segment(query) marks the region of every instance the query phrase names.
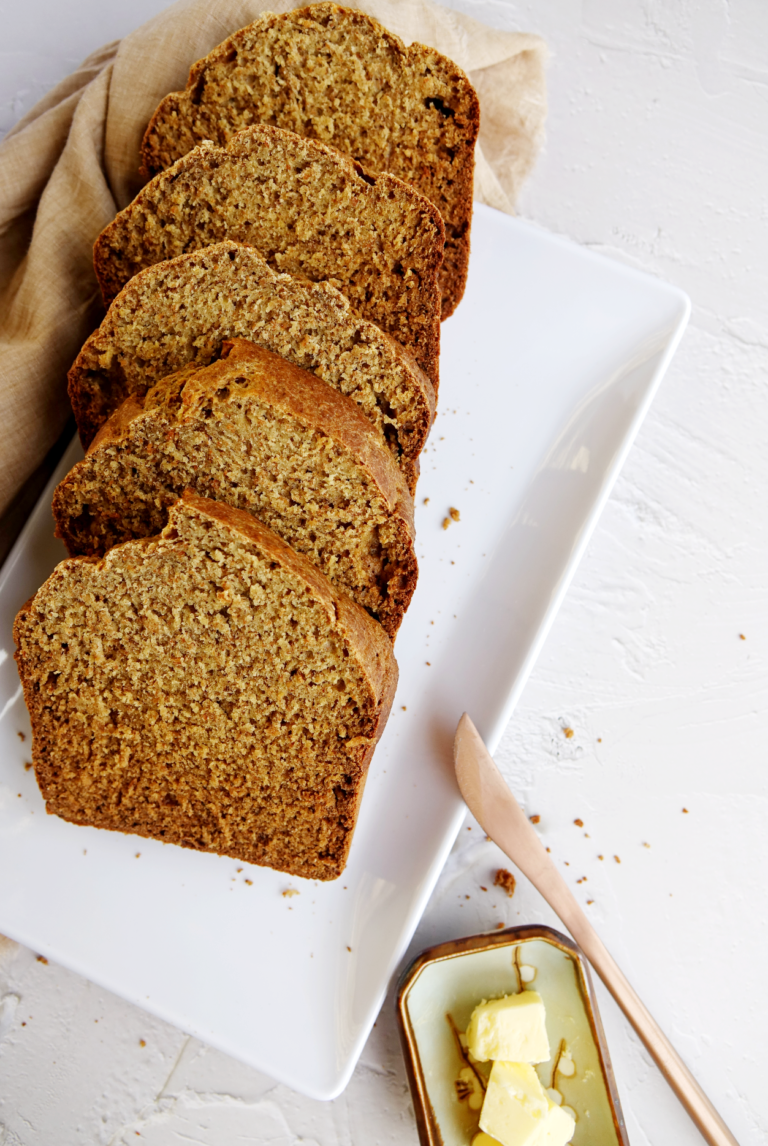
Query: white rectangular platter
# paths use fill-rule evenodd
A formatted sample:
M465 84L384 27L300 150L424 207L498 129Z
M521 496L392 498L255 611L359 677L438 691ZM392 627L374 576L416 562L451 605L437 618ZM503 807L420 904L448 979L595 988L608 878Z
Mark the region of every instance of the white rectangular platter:
M349 864L341 880L326 885L134 837L83 828L47 816L31 770L29 725L13 660L12 625L16 609L35 591L65 552L52 535L50 485L20 538L0 577L0 931L310 1096L330 1100L346 1086L383 999L387 985L415 929L465 813L452 773L452 736L461 712L468 710L493 750L507 723L606 498L688 320L689 302L680 291L510 217L480 206L476 212L468 289L457 314L444 324L439 411L423 461L417 500L418 589L395 645L401 676L395 708L373 762ZM53 481L80 455L73 444ZM451 508L459 509L460 520L442 528Z

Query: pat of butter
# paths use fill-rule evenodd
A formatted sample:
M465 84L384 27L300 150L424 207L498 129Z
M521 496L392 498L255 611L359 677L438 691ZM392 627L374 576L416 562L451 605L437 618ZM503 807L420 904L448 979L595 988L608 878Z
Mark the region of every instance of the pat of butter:
M545 1023L545 1009L540 995L532 990L482 1003L474 1009L466 1034L469 1051L477 1061L499 1060L509 1063L540 1063L550 1060L550 1050Z
M572 1138L575 1128L575 1122L572 1116L564 1109L550 1101L550 1105L546 1119L535 1140L535 1146L565 1146Z
M503 1146L564 1146L572 1137L575 1126L573 1118L550 1100L531 1064L495 1061L491 1072L480 1117L480 1129Z

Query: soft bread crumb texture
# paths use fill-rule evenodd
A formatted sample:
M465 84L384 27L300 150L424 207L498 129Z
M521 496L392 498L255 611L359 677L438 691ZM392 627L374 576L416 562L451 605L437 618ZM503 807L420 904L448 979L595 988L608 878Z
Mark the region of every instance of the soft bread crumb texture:
M391 643L377 623L329 584L322 574L247 514L188 493L172 510L162 537L117 546L102 560L78 558L63 561L16 620L17 661L32 722L34 767L48 811L76 823L127 832L272 867L311 879L337 878L345 864L368 764L389 712L397 674Z
M386 443L413 492L419 471L418 459L434 415L434 389L413 358L379 327L355 314L346 298L328 283L309 283L273 271L255 249L227 241L156 265L136 274L116 298L98 330L87 340L69 373L69 393L83 445L87 448L106 419L131 395L142 395L164 377L189 364L208 365L218 354L225 339L247 338L318 376L359 405Z
M373 174L388 172L413 185L440 210L446 229L445 257L440 277L443 318L454 312L466 284L473 191L474 149L480 122L479 100L466 75L452 61L417 42L408 46L367 15L326 2L279 15L268 13L230 37L192 66L186 90L170 94L159 106L148 127L142 146L143 171L148 177L158 174L207 138L222 147L237 132L255 123L272 125L317 140L351 156Z
M393 175L364 176L351 159L324 145L272 127L256 125L236 134L223 149L205 141L166 171L156 176L98 237L94 250L94 265L107 306L137 272L153 264L228 238L255 247L273 268L315 282L328 280L343 292L357 312L380 327L410 351L437 387L440 323L439 270L442 262L445 234L441 215L428 199Z
M225 358L206 367L189 367L164 379L143 400L129 399L102 428L85 459L76 465L54 492L53 509L58 533L71 555L102 555L115 544L159 533L166 524L169 509L186 489L250 512L321 569L329 579L378 620L393 638L415 589L418 572L413 540L413 502L401 473L372 425L355 403L313 375L245 339L224 344Z

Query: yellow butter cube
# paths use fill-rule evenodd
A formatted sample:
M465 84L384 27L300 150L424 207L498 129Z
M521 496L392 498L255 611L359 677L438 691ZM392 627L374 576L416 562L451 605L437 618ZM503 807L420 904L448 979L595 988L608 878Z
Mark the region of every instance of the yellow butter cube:
M575 1129L575 1123L573 1117L566 1111L550 1101L547 1115L541 1128L532 1146L563 1146L570 1141Z
M545 1022L545 1009L540 995L533 991L524 991L518 994L481 1003L473 1012L466 1034L469 1051L477 1061L499 1060L512 1063L537 1063L549 1061L550 1051Z
M480 1117L480 1129L503 1146L567 1146L576 1126L571 1115L552 1102L530 1064L495 1061L492 1069Z
M512 1063L496 1061L493 1066L487 1087L480 1118L480 1128L504 1146L532 1146L548 1112L548 1099L532 1066L525 1063Z

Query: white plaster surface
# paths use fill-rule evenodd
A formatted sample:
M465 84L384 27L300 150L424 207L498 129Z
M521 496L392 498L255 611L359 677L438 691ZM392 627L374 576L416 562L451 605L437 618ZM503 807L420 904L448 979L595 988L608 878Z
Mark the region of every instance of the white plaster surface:
M547 147L519 205L525 218L678 284L693 300L693 320L606 509L499 751L499 762L581 896L607 944L744 1145L759 1146L768 1136L765 1036L768 1018L768 284L768 5L759 0L455 0L454 5L496 27L540 32L553 48ZM328 1105L302 1098L24 948L0 940L0 1146L168 1146L414 1144L418 1142L391 1006L385 1006L347 1091ZM0 129L6 130L51 86L100 43L116 38L162 7L158 0L26 0L23 6L0 0ZM468 819L411 946L413 953L429 944L505 923L557 921L522 877L514 898L481 891L503 860ZM702 1141L610 999L599 993L632 1145Z

